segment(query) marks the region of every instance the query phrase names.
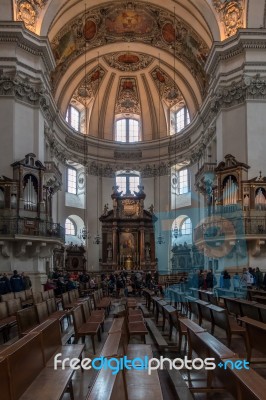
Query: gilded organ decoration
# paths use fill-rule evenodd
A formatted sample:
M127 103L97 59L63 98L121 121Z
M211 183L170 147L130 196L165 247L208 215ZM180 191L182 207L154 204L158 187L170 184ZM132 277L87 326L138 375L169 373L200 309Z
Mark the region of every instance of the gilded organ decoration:
M224 26L225 35L228 37L236 34L238 29L243 27L243 0L212 0L215 9L219 15L219 17Z
M84 38L86 41L86 50L112 43L129 42L146 43L155 47L173 53L173 47L177 58L191 71L192 75L196 77L203 92L206 81L204 66L209 50L206 44L196 31L178 16L166 10L156 6L149 4L125 2L121 3L113 2L105 4L105 7L97 6L88 10L85 14L83 13L76 17L61 29L53 39L51 44L55 57L57 65L57 69L54 77L54 85L56 86L61 76L60 72L66 70L72 61L84 52L85 48L84 43ZM126 56L114 61L115 65L132 65L137 64L136 54L130 56Z

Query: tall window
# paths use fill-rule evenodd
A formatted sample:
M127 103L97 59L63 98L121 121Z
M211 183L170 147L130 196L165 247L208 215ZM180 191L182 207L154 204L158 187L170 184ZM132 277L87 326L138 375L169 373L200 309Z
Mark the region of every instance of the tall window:
M172 178L171 176L172 183L171 181L172 187L173 189L177 196L178 195L179 195L187 193L190 191L189 184L189 177L188 170L187 168L172 172Z
M140 141L139 121L138 120L126 118L127 119L121 119L116 122L116 141L126 142L131 143Z
M176 133L181 131L184 127L190 123L190 118L189 113L187 107L184 107L180 109L175 113L175 129Z
M68 218L67 217L65 224L65 234L68 235L74 235L72 236L76 235L76 229L74 223Z
M118 173L116 177L116 185L119 186L119 191L123 191L122 195L129 194L133 195L135 190L136 193L137 192L139 191L138 187L140 183L140 179L139 175L136 174L138 173Z
M77 131L81 130L80 129L80 111L71 105L70 105L67 110L66 117L66 121Z
M77 194L77 171L73 168L68 168L67 171L67 192L74 194Z
M181 228L181 234L184 235L191 235L192 233L192 223L190 218L188 218L182 223Z

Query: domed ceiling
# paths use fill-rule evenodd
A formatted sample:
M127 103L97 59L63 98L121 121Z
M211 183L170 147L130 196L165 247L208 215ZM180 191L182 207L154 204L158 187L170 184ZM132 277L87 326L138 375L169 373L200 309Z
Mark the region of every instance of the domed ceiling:
M170 110L177 109L187 104L191 120L202 105L208 86L208 80L204 68L213 40L221 40L235 33L239 27L243 26L243 0L226 1L220 0L189 0L185 2L177 0L166 0L162 5L158 0L144 1L116 1L108 2L101 0L80 1L74 0L14 0L14 18L23 21L28 29L40 35L48 35L56 63L56 67L52 75L52 88L55 100L64 116L69 104L75 105L83 114L83 122L80 130L89 135L112 140L114 136L113 129L114 123L117 118L131 115L138 118L141 123L143 140L150 140L169 135L171 128Z

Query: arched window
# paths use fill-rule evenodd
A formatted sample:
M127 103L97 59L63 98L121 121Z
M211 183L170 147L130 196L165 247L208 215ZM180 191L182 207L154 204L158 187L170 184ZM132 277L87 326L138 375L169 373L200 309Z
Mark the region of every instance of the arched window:
M77 170L71 167L68 167L67 170L67 192L74 194L77 194Z
M192 244L192 222L190 218L186 215L179 215L174 221L173 220L171 232L172 230L172 246L176 245L183 244L185 242L188 244Z
M190 218L188 218L184 220L181 226L181 235L191 235L192 233L192 223Z
M140 132L139 121L135 119L126 118L124 119L120 119L116 121L116 131L115 140L117 141L131 143L140 141Z
M76 131L80 131L80 111L76 108L74 106L70 105L67 110L66 116L66 120Z
M119 191L123 191L122 195L134 195L134 191L137 192L139 191L138 187L140 184L140 177L138 172L134 171L126 172L121 171L116 173L116 186L119 186Z
M67 235L71 235L75 236L76 234L76 229L75 225L71 219L67 218L65 224L65 234Z

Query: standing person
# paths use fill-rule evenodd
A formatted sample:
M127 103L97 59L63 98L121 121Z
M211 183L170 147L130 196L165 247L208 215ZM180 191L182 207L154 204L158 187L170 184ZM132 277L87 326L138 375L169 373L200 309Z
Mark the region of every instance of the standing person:
M4 274L0 274L0 295L5 294L11 292L11 289L10 282L6 274L7 273L2 273Z
M212 269L211 268L208 272L206 277L207 289L212 290L213 290L214 287L217 283L217 281L214 274L213 273Z
M24 290L27 290L31 288L32 284L30 277L23 272L22 271L21 275L23 282L24 286Z
M235 273L233 277L233 284L234 290L238 290L240 287L240 277L238 273L239 272L235 272Z
M261 272L259 267L257 267L255 272L255 276L256 286L257 288L261 288L263 284L263 273Z
M231 283L230 281L231 277L227 270L225 270L224 273L223 278L224 284L224 288L226 289L230 289Z
M13 292L18 292L24 290L24 285L22 277L18 274L17 270L14 270L12 277L10 278L10 282L11 288Z

